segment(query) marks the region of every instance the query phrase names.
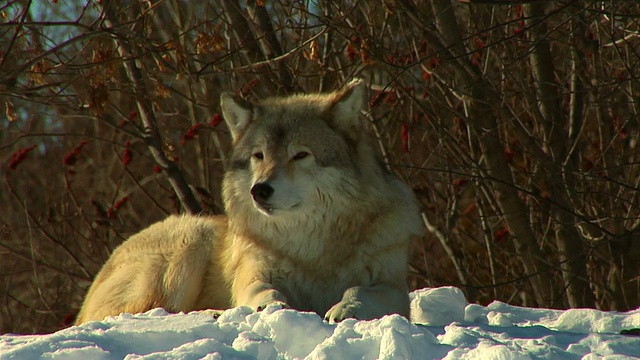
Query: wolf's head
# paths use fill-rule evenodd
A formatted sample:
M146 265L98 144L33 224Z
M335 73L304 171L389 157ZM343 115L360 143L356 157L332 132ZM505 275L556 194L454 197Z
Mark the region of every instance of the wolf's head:
M363 80L357 79L346 85L341 91L325 94L310 94L266 99L257 103L250 103L234 95L222 94L221 101L223 116L231 132L233 143L233 150L223 187L223 194L229 216L240 213L246 216L257 211L268 217L279 218L312 218L315 214L323 217L328 208L338 211L356 198L360 192L363 162L361 147L363 127L360 118L364 92Z

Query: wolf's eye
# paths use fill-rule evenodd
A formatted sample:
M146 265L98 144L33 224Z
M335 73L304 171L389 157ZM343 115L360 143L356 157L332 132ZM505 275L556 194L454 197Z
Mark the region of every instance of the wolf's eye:
M264 154L261 152L257 152L253 154L253 157L258 160L263 160L264 158Z
M294 160L298 160L306 158L308 155L309 157L309 153L304 151L301 151L294 155L292 159Z

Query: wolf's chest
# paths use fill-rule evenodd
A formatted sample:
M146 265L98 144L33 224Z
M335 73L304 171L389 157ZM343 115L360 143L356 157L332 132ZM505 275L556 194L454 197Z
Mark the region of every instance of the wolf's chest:
M274 286L285 294L290 306L297 309L316 312L322 316L332 306L341 300L344 293L348 288L358 285L368 283L370 278L364 265L358 261L335 263L328 258L315 263L315 266L297 266L293 264L280 264L272 279Z

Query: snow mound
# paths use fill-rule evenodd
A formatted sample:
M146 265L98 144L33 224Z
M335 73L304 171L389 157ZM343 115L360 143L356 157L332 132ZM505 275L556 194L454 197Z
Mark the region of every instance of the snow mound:
M288 359L581 359L617 359L640 358L640 336L619 335L621 331L640 328L640 309L624 313L599 311L590 309L557 310L522 308L495 301L486 307L467 303L461 291L453 287L417 290L411 294L412 323L397 314L370 321L346 320L338 324L328 324L319 315L271 306L258 313L245 306L227 310L217 320L204 311L185 314L171 314L159 308L140 314L125 314L68 328L48 335L21 335L7 334L0 336L0 359L54 358L59 359Z

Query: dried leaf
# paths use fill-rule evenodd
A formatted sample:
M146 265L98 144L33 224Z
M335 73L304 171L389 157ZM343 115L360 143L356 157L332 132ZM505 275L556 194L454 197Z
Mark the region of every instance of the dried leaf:
M155 96L159 97L160 98L165 99L169 98L170 94L170 89L162 84L158 83L155 90Z
M368 41L363 41L362 43L362 47L360 52L361 58L363 65L369 65L374 64L374 60L370 53L370 49L371 47Z
M305 50L303 53L304 57L308 60L316 61L319 59L318 50L318 45L317 40L315 40L310 43L310 47L309 51Z
M101 84L100 85L96 84L97 86L90 90L89 96L90 106L96 113L101 114L103 113L105 109L109 102L109 93L108 89L105 85Z
M41 85L45 83L43 74L48 70L48 66L46 62L44 60L36 63L31 67L29 77L32 83L36 85Z
M223 50L225 42L223 38L215 32L198 32L195 42L196 44L196 50L198 54L209 53L217 51Z
M17 117L14 111L13 104L9 101L7 100L5 103L6 109L6 113L7 119L11 122L15 121L17 118Z

